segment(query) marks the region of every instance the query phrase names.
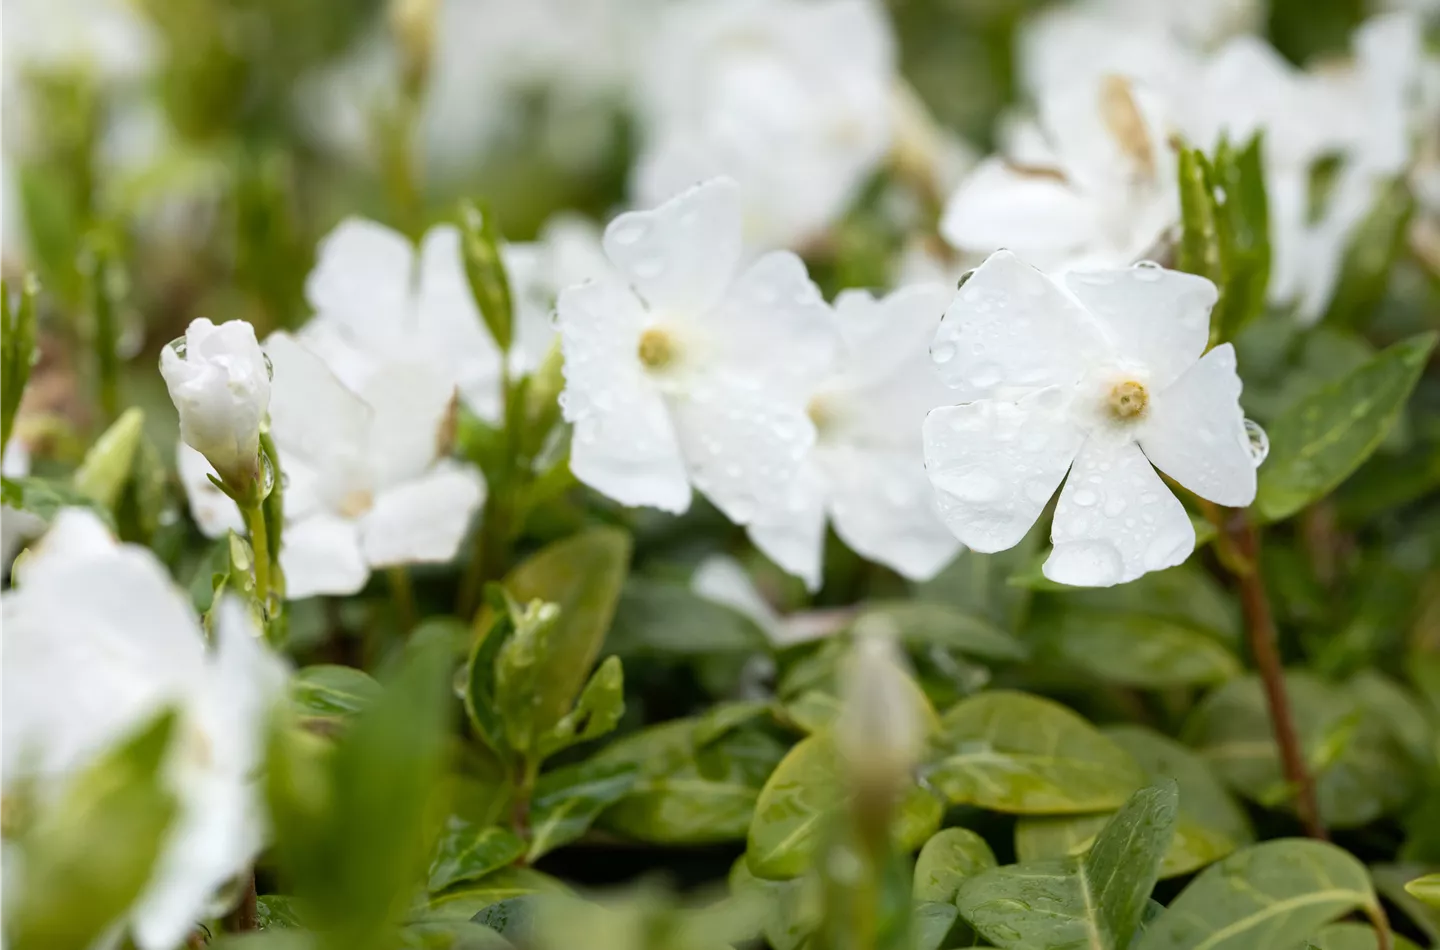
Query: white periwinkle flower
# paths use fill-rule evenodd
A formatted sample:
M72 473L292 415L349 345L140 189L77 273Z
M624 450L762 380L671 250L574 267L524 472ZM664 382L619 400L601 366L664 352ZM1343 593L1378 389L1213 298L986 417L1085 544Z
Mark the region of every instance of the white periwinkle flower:
M259 432L269 406L271 392L270 369L250 324L236 319L217 326L204 317L191 322L183 339L161 351L160 369L179 414L182 440L207 458L226 485L238 491L256 483L259 477Z
M1040 102L1039 126L1023 129L1025 143L1014 155L985 159L948 200L940 225L941 235L958 250L984 253L1007 247L1048 270L1123 266L1147 255L1179 219L1178 193L1166 119L1160 99L1124 76L1108 74L1070 84L1045 95Z
M280 556L290 598L354 593L363 587L372 569L416 563L441 563L454 558L471 519L483 500L485 485L477 469L444 457L445 443L455 392L453 383L423 360L402 356L370 367L360 391L349 390L319 356L284 332L267 337L266 350L277 369L270 425L286 480L285 501L286 524ZM216 537L236 525L237 512L222 496L205 490L203 464L182 451L180 466L195 519L206 533Z
M248 867L262 844L265 823L255 782L272 704L283 695L284 669L263 645L254 619L238 600L225 599L217 606L216 647L209 649L188 595L174 584L157 558L142 546L117 544L92 513L67 508L21 563L17 586L3 595L3 784L8 793L25 783L46 797L56 796L68 779L169 707L179 715L164 775L180 806L147 886L128 916L137 945L144 950L168 950L181 944L196 922L224 909L214 906L216 890Z
M758 513L748 532L755 544L783 568L802 577L811 590L819 587L827 514L839 535L853 550L916 581L930 578L952 559L960 547L939 517L926 477L920 429L927 412L953 400L925 352L952 294L945 285L932 284L901 289L878 301L866 291L848 290L837 299L834 312L843 343L842 363L835 374L820 380L804 395L818 437L782 503Z
M1205 351L1216 288L1205 279L1144 264L1121 270L1070 273L1061 286L1006 251L991 256L960 288L932 344L932 357L965 404L934 410L924 422L926 465L946 522L963 542L981 553L1007 549L1024 537L1064 478L1052 530L1053 549L1043 573L1056 582L1080 586L1108 586L1181 563L1192 552L1196 535L1185 509L1156 473L1155 467L1200 497L1227 506L1248 506L1256 493L1255 465L1239 401L1241 384L1230 344Z
M757 246L792 246L816 235L843 212L865 180L885 156L891 142L891 98L895 81L895 44L887 17L874 0L687 0L664 11L637 88L643 145L632 179L639 204L655 204L697 180L721 174L735 178L743 188L745 238Z
M741 216L739 187L724 177L694 187L652 211L623 213L606 228L603 244L614 270L598 279L563 291L558 301L557 318L565 359L566 388L561 398L566 419L575 425L570 467L578 479L620 502L682 512L689 506L692 482L736 523L747 523L759 509L776 501L797 472L816 435L804 403L815 382L829 373L839 342L826 305L799 258L788 252L770 252L741 269Z

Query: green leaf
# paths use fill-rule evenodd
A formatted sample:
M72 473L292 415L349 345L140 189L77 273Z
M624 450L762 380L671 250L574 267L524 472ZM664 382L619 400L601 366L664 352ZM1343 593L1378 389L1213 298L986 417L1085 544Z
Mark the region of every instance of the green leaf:
M297 929L302 926L295 898L285 895L260 895L256 900L258 924L261 930L274 930Z
M543 758L570 746L598 738L614 730L624 712L623 671L619 657L612 656L603 661L583 690L573 710L562 718L551 731L540 739L539 754Z
M510 287L501 251L502 239L493 211L468 201L461 203L458 214L464 270L475 302L492 337L502 351L508 351L511 345L513 329L513 305Z
M505 724L498 709L495 693L496 668L501 650L514 630L514 624L508 608L483 610L477 614L476 624L479 631L467 662L463 700L468 720L474 732L490 749L503 758L508 757L510 750L505 737Z
M750 870L758 877L780 879L798 876L810 865L822 836L828 831L830 823L845 805L846 787L833 744L824 736L811 736L798 743L776 767L758 797L747 840L747 858ZM892 830L902 850L913 850L933 834L940 822L943 808L938 800L924 788L912 787L901 800Z
M926 842L917 858L914 873L913 897L916 901L954 904L958 890L966 880L997 865L993 852L984 839L974 832L964 828L948 828L937 833Z
M1282 838L1246 848L1209 867L1193 880L1154 922L1148 925L1134 950L1254 950L1259 947L1282 948L1298 944L1330 921L1377 902L1364 866L1346 851L1321 841Z
M0 452L8 445L14 423L32 368L38 357L38 325L35 301L39 291L39 282L33 274L27 274L16 289L12 281L0 281Z
M553 653L552 639L560 618L560 610L555 604L533 599L522 608L513 602L507 606L514 630L500 648L494 668L495 710L501 720L506 746L525 758L535 757L540 737L556 724L552 719L537 720L538 697L546 671L546 661Z
M347 720L365 709L383 694L382 687L368 674L355 668L336 665L317 665L304 668L296 672L290 681L291 704L301 719L316 719L326 721Z
M1388 184L1363 222L1352 231L1339 277L1323 322L1330 326L1360 327L1367 323L1385 293L1393 265L1403 248L1410 221L1415 211L1415 201L1403 177Z
M1211 197L1215 207L1221 278L1218 284L1221 293L1212 315L1212 342L1232 341L1240 330L1264 310L1271 265L1268 204L1266 191L1261 137L1259 133L1239 152L1223 140L1216 151L1212 165Z
M1415 898L1434 907L1440 908L1440 873L1431 873L1405 883L1405 890Z
M874 604L865 608L851 625L852 629L864 624L870 625L879 624L891 629L902 642L911 647L943 646L961 653L992 660L1021 660L1029 656L1028 646L987 620L945 605L913 601Z
M603 811L626 795L635 784L640 769L635 764L618 762L587 762L546 773L538 781L531 804L531 842L526 858L526 863L533 863L548 852L580 837Z
M457 920L425 921L411 924L402 931L403 947L418 950L513 950L513 945L493 930L479 923Z
M1369 870L1375 886L1386 899L1400 909L1427 937L1432 943L1440 942L1440 911L1430 902L1421 900L1408 889L1407 885L1417 877L1437 871L1437 866L1407 863L1374 864Z
M129 480L143 433L144 414L139 408L131 407L123 412L119 417L96 441L87 452L81 465L74 474L73 483L76 490L107 509L114 510L123 489Z
M533 942L534 924L537 905L542 899L532 894L512 898L492 904L476 915L474 921L523 946L528 946Z
M1316 950L1380 950L1377 933L1371 925L1357 922L1343 922L1328 925L1309 938L1308 945ZM1391 950L1422 950L1418 945L1401 935L1391 934Z
M956 899L962 915L987 939L1001 947L1091 948L1095 950L1126 950L1139 927L1158 876L1160 860L1168 847L1178 808L1178 790L1169 780L1137 791L1107 824L1085 856L1058 861L1008 866L986 871L964 882Z
M763 652L770 648L765 634L753 620L733 609L699 596L685 585L632 578L625 583L620 597L611 633L606 645L608 650L625 657L642 655L681 656Z
M526 853L526 844L512 830L496 826L480 827L458 816L451 816L438 842L430 865L427 886L431 892L438 892L458 883L479 879L514 862Z
M820 926L823 909L822 885L817 875L810 874L803 877L780 881L758 878L749 869L746 859L743 855L732 864L728 880L732 894L742 899L757 899L761 905L761 926L765 939L774 950L800 950Z
M952 903L923 902L916 905L912 913L910 924L912 937L910 950L939 950L948 943L959 916L958 908Z
M590 529L549 545L515 568L505 579L502 586L520 603L540 600L560 606L560 617L550 637L546 653L539 658L538 688L534 705L537 731L549 730L569 711L595 662L611 622L629 563L631 544L628 534L618 529L606 527Z
M1162 617L1071 608L1050 613L1032 632L1048 652L1066 664L1083 670L1104 681L1152 689L1220 682L1238 675L1243 670L1238 658L1206 631Z
M699 743L697 733L702 720L682 719L650 727L612 743L589 761L639 764L641 771L631 792L601 815L600 824L614 832L636 840L660 844L697 844L743 839L749 827L755 803L766 780L785 753L785 746L760 730L744 728L726 732L709 743Z
M68 507L84 507L96 514L112 531L116 525L111 511L74 487L68 481L35 476L24 476L15 478L5 477L0 480L0 501L6 506L33 514L48 523L60 509Z
M942 717L925 770L927 780L954 804L973 804L993 810L1023 814L1060 814L1116 809L1144 781L1142 772L1132 756L1068 708L1040 697L999 689L974 696L954 706Z
M1286 518L1328 494L1366 460L1382 442L1410 395L1436 342L1435 332L1414 336L1382 351L1360 368L1320 390L1285 411L1269 427L1271 449L1266 463L1261 467L1256 507L1264 518L1272 522Z
M7 848L19 847L11 866L23 869L23 887L7 887L6 934L11 946L83 950L97 943L135 902L148 882L176 808L163 767L175 727L175 714L165 711L75 777L57 800L36 800L39 811L33 825L25 828L14 845L7 828ZM6 788L7 807L14 807L14 788Z
M454 920L469 920L491 905L528 894L565 893L567 889L563 883L548 875L530 868L512 867L499 870L479 880L461 885L430 898L415 914L417 921Z
M1218 230L1210 180L1212 174L1208 160L1200 150L1182 147L1178 155L1177 168L1182 219L1181 239L1178 250L1178 269L1208 278L1218 286L1222 284Z

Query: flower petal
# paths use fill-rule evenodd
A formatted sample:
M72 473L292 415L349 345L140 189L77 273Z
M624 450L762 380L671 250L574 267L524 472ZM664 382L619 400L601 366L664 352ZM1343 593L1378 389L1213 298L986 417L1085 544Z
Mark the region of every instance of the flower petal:
M690 188L652 210L623 213L611 222L603 234L605 254L652 309L697 313L710 308L733 275L741 250L741 211L739 186L729 177L719 177Z
M1047 277L1006 250L994 253L963 282L944 315L931 346L931 355L947 385L957 390L961 401L1028 392L1048 386L1071 384L1081 378L1090 360L1106 346L1085 313Z
M557 318L565 360L566 387L561 398L565 418L574 425L570 469L579 480L622 504L650 506L677 513L685 511L690 501L690 488L671 417L662 395L643 374L638 355L638 343L646 316L638 298L613 276L565 289L557 302Z
M727 555L710 555L697 566L691 578L690 587L695 594L714 603L727 607L751 619L765 633L772 643L784 643L785 621L764 598L740 563Z
M402 357L383 363L368 379L360 394L373 410L369 447L369 467L374 477L374 487L376 491L409 481L427 470L435 460L445 452L456 398L456 389L452 377L423 360Z
M1059 498L1052 530L1053 550L1043 567L1044 576L1061 584L1101 587L1132 581L1146 573L1181 564L1194 549L1195 533L1187 513L1134 442L1091 436L1081 449Z
M321 241L315 266L306 279L306 298L317 312L340 322L347 331L374 348L382 348L402 338L408 329L411 312L411 286L414 251L412 244L401 234L373 221L352 217L341 222Z
M1033 525L1055 491L1084 439L1082 431L1071 421L1061 390L1051 387L1014 402L990 400L936 409L927 416L923 425L926 470L937 497L940 516L949 528L966 546L986 554L1015 546Z
M467 406L480 417L493 422L499 419L501 353L488 331L475 303L463 266L460 235L454 226L437 226L427 233L421 246L419 283L416 311L417 326L420 333L435 350L436 357L447 364ZM517 319L521 309L517 301Z
M1229 342L1211 350L1169 387L1156 395L1138 440L1147 457L1160 470L1191 491L1218 504L1241 508L1253 502L1257 488L1257 478L1239 401L1242 385L1236 370L1234 347Z
M375 499L374 506L361 520L361 540L366 559L375 568L414 563L444 563L454 557L474 515L485 495L485 484L477 469L444 459L426 474L382 492Z
M759 379L790 394L808 397L810 388L833 371L839 353L840 339L833 315L799 257L785 250L763 254L734 281L717 307L702 319L718 338L718 360L729 370Z
M288 600L296 600L318 595L349 595L359 591L369 578L370 570L362 555L359 528L355 522L331 514L318 513L287 525L284 532L280 561L285 574Z
M872 561L886 565L912 581L928 580L941 570L961 549L961 544L941 520L921 457L907 453L866 450L856 447L817 450L830 480L830 507L837 535L855 552Z
M1169 385L1201 356L1208 340L1210 313L1219 292L1207 278L1148 265L1122 269L1069 273L1065 277L1066 286L1095 317L1121 359L1135 361L1149 373L1149 383L1156 391Z
M1005 247L1013 249L1038 266L1054 268L1073 258L1099 240L1099 215L1090 201L1059 174L1045 169L1027 169L1015 166L998 157L982 161L948 199L939 226L941 235L955 248L974 253L989 253Z
M229 531L244 532L244 521L234 501L218 489L207 476L215 471L204 456L182 442L177 444L177 467L180 480L186 493L192 518L205 536L213 539L222 537Z
M824 476L812 465L805 465L789 486L784 503L772 506L757 516L747 528L747 534L759 550L787 572L802 578L808 591L815 592L821 587L826 517L825 512L826 486Z

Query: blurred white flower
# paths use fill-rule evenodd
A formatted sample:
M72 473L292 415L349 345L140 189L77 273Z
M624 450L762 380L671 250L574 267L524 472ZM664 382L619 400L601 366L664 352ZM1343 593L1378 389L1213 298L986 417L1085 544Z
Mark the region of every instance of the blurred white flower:
M748 618L759 627L773 646L781 648L833 635L847 625L854 612L845 608L812 610L782 615L766 600L742 565L732 557L717 554L709 556L698 565L691 577L690 587L695 594L711 602L728 608Z
M744 195L744 237L758 247L794 246L814 236L841 214L890 147L896 46L886 14L871 0L685 0L664 10L636 86L643 148L633 173L633 190L640 205L654 205L696 181L725 174L739 181Z
M940 224L941 235L958 250L983 254L1006 247L1048 270L1121 266L1146 257L1180 218L1173 152L1168 143L1169 125L1161 98L1120 75L1108 74L1071 83L1045 95L1041 102L1038 128L1020 129L1013 139L1016 154L986 158L962 183L949 200Z
M8 506L0 507L0 573L8 570L15 557L27 541L37 536L44 530L45 522L37 515ZM17 478L29 474L30 465L29 451L19 437L14 435L5 447L0 469L6 478Z
M561 213L547 221L536 241L506 244L502 250L515 309L515 335L510 359L512 375L532 372L540 365L556 340L553 316L558 295L565 288L606 274L610 266L603 250L599 228L592 222L578 215Z
M574 425L571 468L578 479L625 505L648 505L677 513L689 507L691 481L736 523L747 523L760 509L776 501L797 471L816 434L805 410L806 393L829 372L839 344L827 308L800 259L789 252L768 252L741 270L741 194L734 180L721 178L693 187L652 211L624 213L609 224L602 241L613 270L597 280L564 290L558 299L557 318L565 360L566 387L561 397L566 419Z
M1050 580L1080 586L1110 586L1180 563L1192 552L1196 534L1184 509L1151 464L1197 495L1221 505L1248 506L1256 492L1256 474L1239 399L1241 384L1229 343L1205 352L1216 288L1203 278L1149 266L1065 275L1064 288L1007 252L994 254L962 285L932 344L932 358L964 404L931 411L924 424L926 466L946 523L967 546L990 553L1016 545L1038 517L1068 471L1052 527L1053 550L1043 568Z
M127 0L4 0L3 57L7 94L12 81L24 70L87 70L104 83L140 78L155 62L158 46L152 25L137 6Z
M455 385L424 360L398 355L383 365L371 365L359 391L349 390L319 356L283 331L267 337L266 350L276 369L270 423L285 480L285 525L280 558L290 599L354 593L363 587L373 569L415 563L440 563L453 558L484 495L484 482L476 468L443 457ZM206 534L217 537L236 525L235 508L204 489L204 469L181 448L180 470L189 494L192 514Z
M283 696L285 673L280 661L262 645L258 626L238 600L226 599L217 604L215 649L209 649L187 594L176 587L155 555L140 546L116 543L93 513L69 508L58 515L44 539L25 557L17 586L3 594L3 782L8 794L19 782L36 782L36 793L53 798L68 779L168 707L180 715L164 773L180 807L147 887L129 915L136 943L143 950L169 950L181 944L197 922L224 909L214 907L216 890L247 868L262 845L265 824L255 783L272 705Z
M1017 36L1018 79L1023 89L1036 100L1075 84L1094 84L1109 75L1122 76L1169 100L1179 95L1194 78L1201 52L1191 43L1184 41L1165 25L1134 16L1118 17L1098 9L1103 3L1055 4L1027 19L1020 26Z
M239 491L259 480L259 432L271 399L270 369L249 322L234 319L218 326L203 317L191 322L183 339L161 350L160 370L179 415L181 435L184 442L204 456L229 488Z
M808 394L807 410L818 436L781 504L760 511L747 530L752 541L781 567L801 577L812 592L820 587L826 518L831 520L839 537L860 555L888 566L912 580L928 580L953 558L961 547L939 517L926 477L920 429L928 411L951 402L953 397L930 363L926 349L953 294L945 285L920 285L899 290L878 301L866 291L844 291L833 308L843 343L842 364L834 375L816 382Z

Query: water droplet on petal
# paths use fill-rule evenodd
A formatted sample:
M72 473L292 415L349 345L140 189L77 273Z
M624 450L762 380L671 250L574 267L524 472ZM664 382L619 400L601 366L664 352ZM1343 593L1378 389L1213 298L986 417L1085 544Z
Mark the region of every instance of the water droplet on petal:
M999 479L984 472L972 471L947 480L943 486L949 493L962 500L973 503L983 503L996 500L1002 494L1003 486Z
M944 342L937 342L931 349L932 360L938 364L944 364L950 362L956 354L955 348L952 344Z
M1247 417L1244 421L1244 427L1247 438L1247 445L1253 465L1257 467L1262 464L1268 455L1270 447L1268 435L1260 425Z
M623 245L632 245L639 241L646 233L648 229L644 224L634 223L617 227L611 231L610 236L615 243Z
M1108 542L1094 540L1057 543L1044 566L1044 574L1049 578L1058 582L1078 586L1110 586L1118 582L1123 575L1123 565L1118 550Z
M1098 499L1096 493L1088 489L1081 489L1074 494L1073 500L1076 505L1083 507L1088 507L1094 505Z

